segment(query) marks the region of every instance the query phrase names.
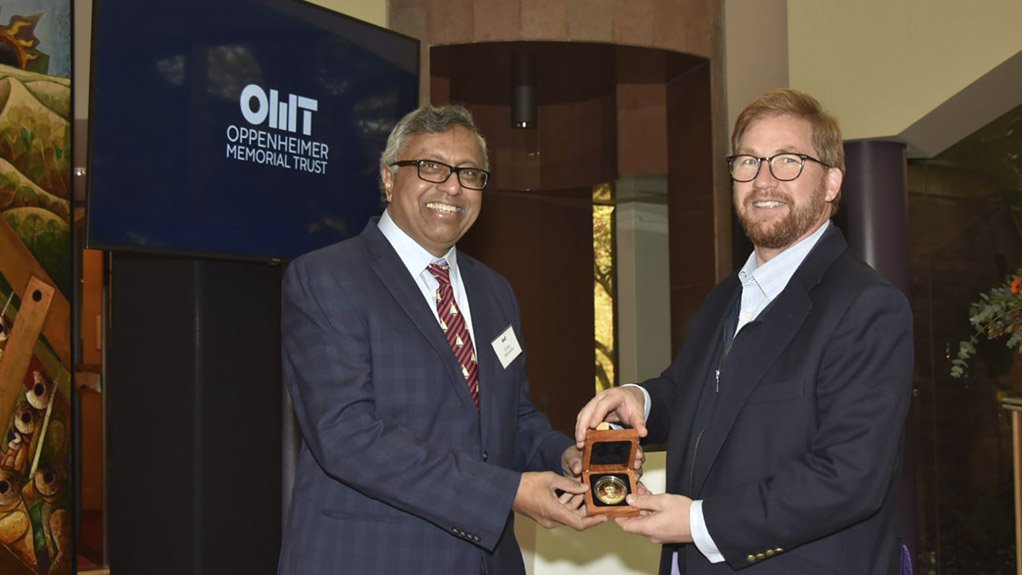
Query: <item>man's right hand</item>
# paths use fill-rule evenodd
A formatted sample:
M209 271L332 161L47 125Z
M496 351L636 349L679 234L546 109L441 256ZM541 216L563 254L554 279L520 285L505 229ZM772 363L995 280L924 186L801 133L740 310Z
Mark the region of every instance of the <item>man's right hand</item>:
M513 504L513 510L531 518L547 529L563 525L567 526L579 532L607 521L607 517L603 515L587 517L585 513L585 506L573 507L559 499L556 491L561 491L566 494L583 495L589 486L552 472L524 472L522 476Z
M594 429L601 423L605 421L620 423L633 428L637 431L640 438L647 435L644 417L645 396L639 388L631 386L614 387L599 393L584 406L577 416L575 432L576 446L580 449L584 448L586 433L589 429Z

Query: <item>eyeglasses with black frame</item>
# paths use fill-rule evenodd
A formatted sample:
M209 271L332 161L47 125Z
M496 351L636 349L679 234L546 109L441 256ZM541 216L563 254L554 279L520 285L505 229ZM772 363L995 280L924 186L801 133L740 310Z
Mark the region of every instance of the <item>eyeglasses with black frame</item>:
M774 178L780 181L791 181L797 179L801 174L807 160L817 163L827 168L832 167L816 158L803 154L791 153L780 153L770 157L758 157L751 155L741 154L729 156L725 158L728 164L731 177L734 181L743 183L753 181L758 175L764 161L768 164L770 172Z
M390 166L400 167L405 166L416 166L418 178L433 183L443 183L447 181L452 173L457 174L458 181L462 187L474 190L483 190L488 182L489 172L478 168L470 167L454 167L438 161L432 160L418 159L420 160L404 160L391 163Z

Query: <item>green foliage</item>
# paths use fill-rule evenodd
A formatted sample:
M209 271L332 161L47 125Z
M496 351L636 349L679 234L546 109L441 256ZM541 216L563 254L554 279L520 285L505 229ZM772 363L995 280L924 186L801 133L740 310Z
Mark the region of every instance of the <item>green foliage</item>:
M1004 339L1007 347L1022 352L1022 300L1022 267L1013 274L1008 276L1004 283L979 295L980 299L970 305L969 320L974 330L969 339L960 342L956 357L952 360L950 373L953 378L962 378L968 369L968 359L976 354L976 345L982 338L992 341Z

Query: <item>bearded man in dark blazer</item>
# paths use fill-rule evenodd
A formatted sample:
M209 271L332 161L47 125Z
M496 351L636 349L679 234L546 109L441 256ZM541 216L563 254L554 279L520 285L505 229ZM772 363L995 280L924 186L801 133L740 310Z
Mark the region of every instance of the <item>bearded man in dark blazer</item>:
M907 298L849 250L841 232L830 220L838 202L844 169L843 145L836 121L809 95L785 88L762 95L739 116L732 137L733 156L728 157L735 211L755 250L740 270L717 285L693 317L684 344L670 366L659 377L600 393L581 410L575 437L581 446L586 430L606 419L632 424L647 441L667 444L667 494L629 494L629 503L643 510L639 517L617 519L623 529L663 545L661 574L704 575L724 573L889 575L899 573L900 555L895 525L900 445L909 404L913 365L912 320Z

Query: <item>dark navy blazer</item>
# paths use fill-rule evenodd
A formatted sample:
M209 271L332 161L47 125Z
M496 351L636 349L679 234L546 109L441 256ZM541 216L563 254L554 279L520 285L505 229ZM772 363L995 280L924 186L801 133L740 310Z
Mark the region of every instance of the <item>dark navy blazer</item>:
M521 552L514 538L512 504L523 470L560 470L560 457L573 440L551 429L548 419L530 403L524 351L504 369L490 343L510 326L521 343L520 310L505 278L461 252L457 261L470 303L480 375L480 406L477 412L451 349L417 285L373 219L359 236L302 256L289 265L285 276L282 315L284 376L303 435L290 514L285 531L278 571L282 574L339 574L452 573L524 574Z
M661 573L669 573L669 556L680 549L683 575L732 573L740 569L742 574L898 574L898 545L895 524L899 458L913 375L912 313L905 296L849 251L841 232L832 224L800 266L788 284L761 317L740 329L722 363L718 351L726 314L742 289L736 274L725 279L709 294L691 323L685 342L675 360L661 376L642 383L652 396L648 442L667 442L667 491L702 500L707 528L727 562L711 565L695 546L665 546ZM720 368L720 389L713 414L703 419L695 417L699 395ZM708 422L698 430L692 421Z

